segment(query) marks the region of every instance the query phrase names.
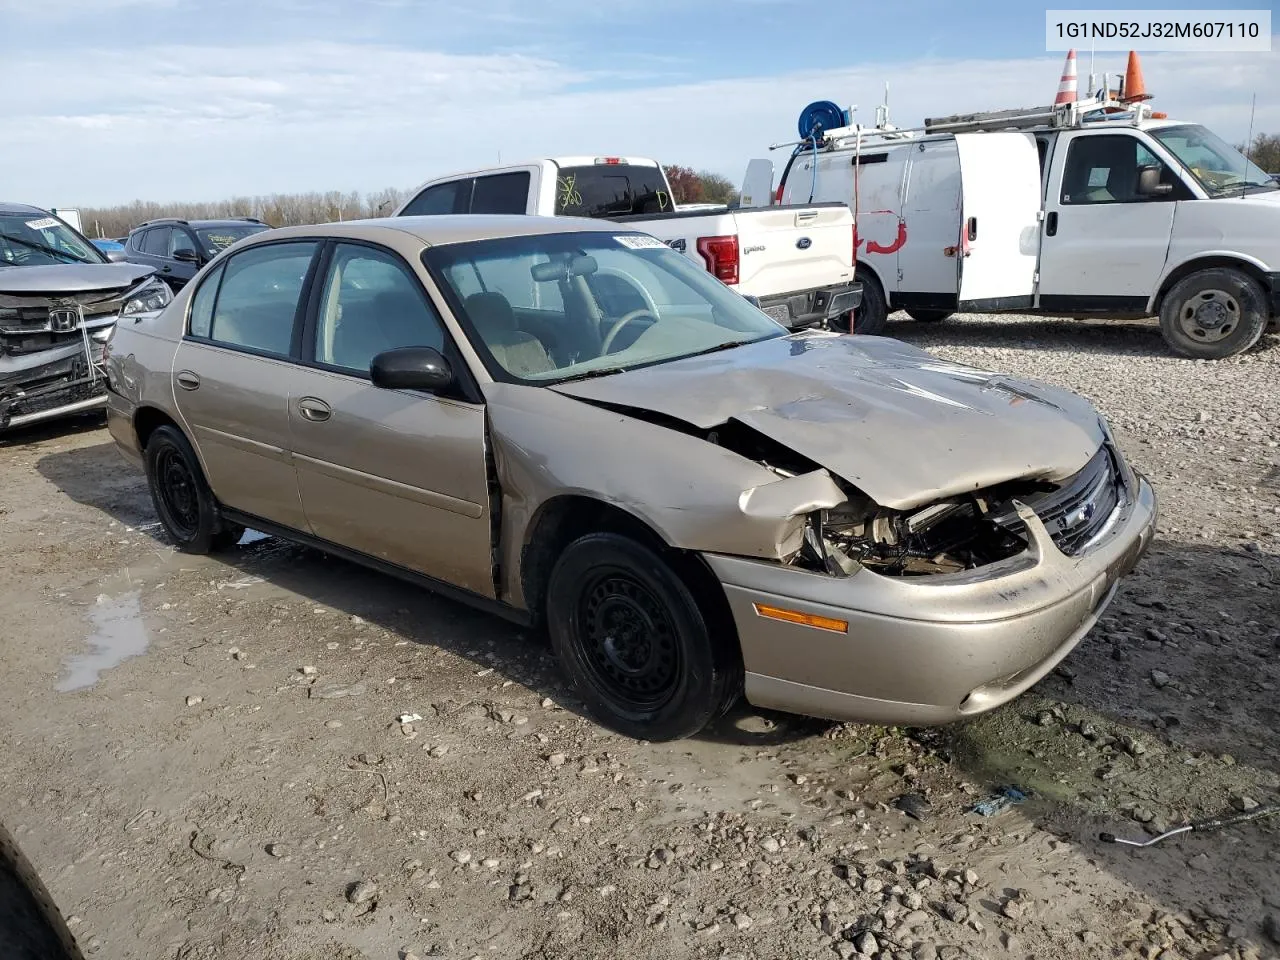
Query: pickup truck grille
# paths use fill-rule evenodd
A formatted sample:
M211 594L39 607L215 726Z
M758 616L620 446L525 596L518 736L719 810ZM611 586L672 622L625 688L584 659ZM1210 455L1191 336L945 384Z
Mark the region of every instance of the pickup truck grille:
M1103 445L1090 461L1080 471L1054 490L1018 498L1035 512L1058 547L1066 555L1075 556L1105 527L1120 501L1119 471L1109 447ZM1008 511L991 519L1003 526L1016 529L1020 524L1015 511Z

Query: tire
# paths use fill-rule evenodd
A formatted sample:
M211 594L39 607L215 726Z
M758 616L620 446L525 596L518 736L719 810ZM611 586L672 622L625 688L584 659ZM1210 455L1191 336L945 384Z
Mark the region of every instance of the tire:
M1198 359L1219 359L1239 354L1253 347L1262 335L1267 325L1268 315L1264 292L1259 284L1248 275L1232 268L1209 268L1191 274L1180 281L1168 292L1160 307L1160 324L1165 341L1179 354Z
M942 322L953 315L953 311L940 309L907 309L905 312L914 320L918 322L931 323Z
M546 617L553 650L595 720L625 736L657 742L681 739L695 734L725 712L742 691L742 665L735 637L713 629L687 585L659 555L631 538L611 533L592 533L572 542L559 557L548 583ZM615 642L621 628L629 634L622 637L624 647Z
M180 551L191 554L207 554L234 545L243 534L245 528L222 521L217 503L205 479L194 451L184 435L176 427L165 425L157 428L149 437L144 452L144 462L152 501L165 529Z
M846 314L834 322L834 326L841 331L865 335L881 335L887 325L888 305L878 280L869 271L859 270L855 278L863 285L862 302L851 314Z

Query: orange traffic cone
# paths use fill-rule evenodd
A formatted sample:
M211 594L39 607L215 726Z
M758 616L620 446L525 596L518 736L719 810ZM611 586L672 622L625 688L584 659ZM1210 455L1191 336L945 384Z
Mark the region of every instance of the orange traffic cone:
M1077 101L1077 72L1076 53L1075 49L1070 49L1067 54L1056 98L1054 102L1055 106L1067 103L1071 103Z
M1120 100L1124 103L1134 103L1152 99L1152 95L1146 92L1145 85L1137 52L1131 50L1128 55L1128 61Z

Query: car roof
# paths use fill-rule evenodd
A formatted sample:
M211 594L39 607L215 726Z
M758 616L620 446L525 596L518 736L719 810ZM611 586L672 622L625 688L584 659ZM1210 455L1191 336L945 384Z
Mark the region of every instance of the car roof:
M393 236L412 238L431 246L516 236L526 236L573 232L601 232L634 233L636 229L607 221L579 218L512 215L469 214L465 215L448 215L393 217L280 228L246 238L245 243L257 243L289 237L333 236L389 242Z
M0 213L7 214L30 214L34 213L48 215L48 211L42 209L31 205L19 203L0 201Z
M176 217L162 217L146 221L137 225L131 229L130 233L150 227L169 225L183 225L198 228L208 226L259 226L269 229L270 225L255 219L235 217L200 219L191 219Z

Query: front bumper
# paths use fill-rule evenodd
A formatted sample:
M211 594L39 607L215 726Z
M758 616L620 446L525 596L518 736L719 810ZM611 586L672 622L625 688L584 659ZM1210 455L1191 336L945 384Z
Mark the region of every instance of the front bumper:
M53 419L103 407L106 402L106 379L102 369L102 343L87 336L83 339L36 353L14 356L0 356L0 431L18 428Z
M768 297L759 298L759 306L762 311L793 330L805 328L838 317L855 309L860 305L862 297L862 283L856 282L846 285L830 286Z
M1113 524L1085 553L1071 558L1059 552L1040 520L1027 509L1021 513L1032 543L1022 554L986 567L955 574L907 578L882 576L863 569L848 578L836 578L770 563L720 555L705 556L724 588L739 635L746 674L746 699L758 706L841 720L914 725L943 724L991 710L1019 696L1052 670L1091 629L1115 593L1118 580L1134 568L1154 537L1157 509L1156 494L1145 480L1136 476ZM756 604L793 610L848 623L847 633L764 619L757 613Z

